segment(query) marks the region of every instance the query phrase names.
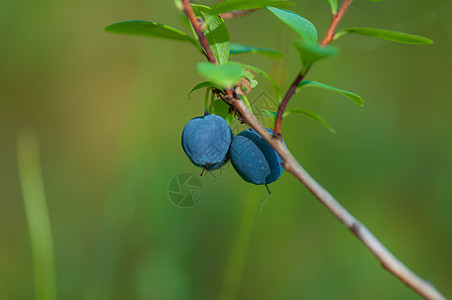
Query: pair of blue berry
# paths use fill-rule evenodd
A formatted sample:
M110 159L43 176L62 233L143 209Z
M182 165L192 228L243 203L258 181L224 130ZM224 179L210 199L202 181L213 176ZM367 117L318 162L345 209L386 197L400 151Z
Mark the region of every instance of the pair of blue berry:
M281 164L282 159L274 150L255 130L251 129L244 130L235 137L227 123L222 117L215 115L207 115L202 117L197 117L189 121L186 125L183 131L181 140L183 149L193 164L204 168L207 170L214 170L222 166L230 159L234 168L241 177L247 182L259 185L269 184L277 180L281 175L284 169ZM271 129L266 129L271 133Z

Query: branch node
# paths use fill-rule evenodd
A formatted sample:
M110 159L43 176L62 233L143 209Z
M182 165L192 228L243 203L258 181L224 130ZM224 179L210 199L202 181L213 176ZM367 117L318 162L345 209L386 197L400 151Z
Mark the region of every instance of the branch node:
M361 224L359 222L355 221L351 226L350 229L358 238L360 235Z

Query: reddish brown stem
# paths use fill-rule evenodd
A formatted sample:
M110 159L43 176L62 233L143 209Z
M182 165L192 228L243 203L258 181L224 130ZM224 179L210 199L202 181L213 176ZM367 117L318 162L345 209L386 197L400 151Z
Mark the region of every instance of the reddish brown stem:
M253 12L257 10L258 9L250 9L246 10L243 10L228 12L221 14L220 17L224 19L224 20L237 18L246 16Z
M296 91L301 81L305 77L311 67L309 65L305 72L299 74L294 81L288 90L285 96L281 102L278 108L277 116L275 122L275 128L274 135L277 137L281 137L282 135L281 129L283 116L289 101ZM343 17L349 6L350 6L351 0L345 0L337 14L333 15L331 23L320 45L322 46L326 46L333 40L335 31L340 21Z
M183 9L194 29L203 49L204 49L206 55L210 63L218 64L218 63L210 47L206 37L203 33L202 27L197 18L194 12L189 0L182 0Z
M325 46L332 42L332 41L334 37L335 31L339 23L345 14L349 6L350 6L351 0L345 0L337 14L333 15L331 23L321 43L322 46Z
M295 94L296 90L308 71L309 71L309 67L305 72L298 74L298 75L290 87L285 96L281 102L278 108L277 116L275 122L275 126L274 135L278 138L282 136L281 129L283 116L290 98Z

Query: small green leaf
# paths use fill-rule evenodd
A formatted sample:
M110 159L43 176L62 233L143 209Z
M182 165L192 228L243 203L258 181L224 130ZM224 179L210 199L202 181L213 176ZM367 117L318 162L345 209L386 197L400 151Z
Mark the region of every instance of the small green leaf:
M316 81L302 81L299 85L297 90L304 87L315 87L320 88L339 93L343 95L360 106L364 106L364 102L362 98L358 95L352 92L351 92L333 87Z
M277 112L275 111L266 110L262 110L263 114L263 117L270 117L274 120L272 121L275 121L277 116Z
M310 117L315 120L320 122L321 123L328 129L333 133L335 133L335 129L324 119L319 115L318 114L308 110L304 109L290 109L285 111L283 116L284 118L290 115L299 114L297 115L301 114Z
M382 39L395 42L407 44L431 44L434 42L430 39L417 35L410 34L394 31L376 28L360 27L355 27L351 28L347 28L340 31L336 34L335 39L336 39L343 35L347 33L353 33Z
M323 47L319 44L315 44L307 43L301 40L296 41L295 45L300 55L303 65L303 72L313 63L321 59L334 55L335 55L340 51L336 47L330 46Z
M204 113L207 114L212 114L212 108L213 104L211 103L209 106L209 96L211 95L210 90L210 88L206 88L204 102Z
M262 48L235 43L231 43L230 53L231 55L249 53L255 53L265 55L275 59L280 59L284 58L284 54L280 51L272 49Z
M293 5L289 1L279 0L223 0L212 7L212 14L218 15L227 12L240 10L255 9L259 9L264 8L267 6L285 7L289 7Z
M338 1L336 0L324 0L328 2L331 8L331 12L333 15L337 13L338 3Z
M324 119L319 115L311 111L303 109L289 109L284 112L283 117L284 118L290 115L300 115L300 114L308 116L320 122L321 123L328 129L333 133L335 133L335 129ZM266 110L262 110L264 118L265 117L270 117L275 121L277 116L277 112L275 111Z
M208 80L213 82L216 86L220 86L223 88L230 88L234 86L242 77L242 69L238 64L229 63L222 65L216 65L209 63L202 62L204 63L198 63L197 69L201 76Z
M203 30L212 51L219 64L224 64L228 62L230 51L230 38L229 31L223 19L216 15L214 15L209 7L200 5L192 5L194 11L196 16L202 20L202 24L204 27L207 23L207 27Z
M250 81L250 85L252 89L256 87L258 84L258 82L255 78L254 74L250 71L248 70L242 69L242 77L246 78Z
M278 101L278 103L281 99L281 90L278 84L274 78L264 71L256 67L249 65L236 62L231 62L231 64L236 64L245 69L247 69L253 72L261 75L265 77L272 85L277 93Z
M197 90L204 88L217 88L214 83L209 81L205 81L200 83L194 87L193 88L189 93L188 96L188 100L191 100L192 93Z
M229 107L223 100L219 99L214 102L214 112L215 114L221 116L230 126L235 120L235 118L233 114L229 114Z
M199 46L195 39L194 39L185 33L179 30L172 27L154 22L146 21L133 20L129 21L126 21L114 23L105 27L105 31L114 33L135 35L151 37L168 39L172 40L189 42L199 48Z
M314 25L310 21L299 15L291 11L276 8L272 7L266 7L271 12L283 22L294 30L304 39L306 43L317 43L317 31Z

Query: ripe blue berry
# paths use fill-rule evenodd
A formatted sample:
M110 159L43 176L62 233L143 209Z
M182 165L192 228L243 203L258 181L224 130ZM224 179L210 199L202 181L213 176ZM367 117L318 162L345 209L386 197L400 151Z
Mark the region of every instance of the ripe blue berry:
M276 152L254 129L248 129L243 131L233 139L230 150L230 157L232 165L237 172L245 181L258 185L269 184L277 180L281 175L284 169L281 164L282 160L280 156ZM273 132L269 129L266 129L271 133Z
M208 170L213 170L218 168L225 164L228 159L228 153L233 137L232 131L225 120L221 117L216 115L205 115L207 116L197 117L189 121L184 128L181 139L182 146L184 151L195 166L203 167Z

